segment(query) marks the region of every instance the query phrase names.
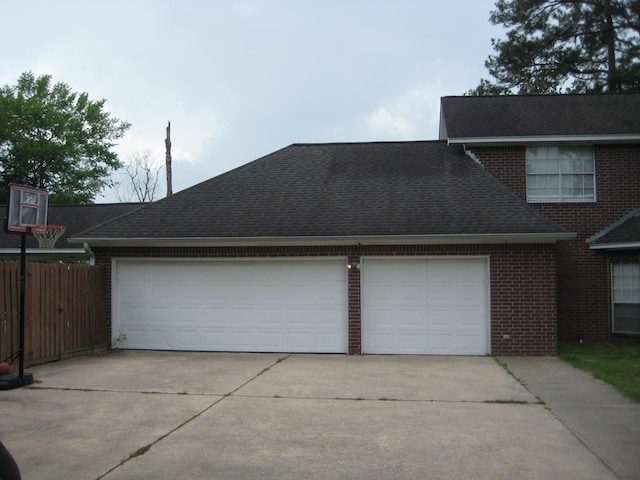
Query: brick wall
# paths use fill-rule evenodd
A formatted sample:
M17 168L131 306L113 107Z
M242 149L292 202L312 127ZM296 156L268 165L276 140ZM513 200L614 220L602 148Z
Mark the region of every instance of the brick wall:
M594 149L596 173L596 202L586 203L534 203L530 205L553 222L578 235L574 240L560 243L557 247L557 274L558 332L559 341L574 340L579 337L585 340L608 340L612 339L611 326L610 283L607 254L590 250L586 240L613 223L630 211L640 206L640 145L596 145ZM486 168L520 197L526 200L525 147L485 147L471 149Z
M333 256L344 256L347 263L358 262L362 256L379 256L392 255L401 256L476 255L488 256L490 260L490 282L491 354L496 355L556 355L556 347L555 256L553 245L502 245L372 246L305 246L283 247L193 247L135 248L94 248L97 263L106 265L108 278L108 295L111 300L111 258L142 258L146 257L175 258L270 258L287 256L308 257ZM348 271L349 354L361 354L361 317L360 272L356 267ZM108 314L111 319L111 302L108 301Z
M503 253L491 257L491 320L492 328L491 335L492 351L494 355L557 355L557 321L555 274L555 256L551 249L533 255L524 250Z

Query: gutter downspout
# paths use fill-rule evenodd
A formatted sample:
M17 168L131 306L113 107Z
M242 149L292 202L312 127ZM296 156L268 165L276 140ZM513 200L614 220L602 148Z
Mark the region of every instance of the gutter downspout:
M89 254L90 260L89 258L89 263L91 266L95 266L95 255L93 251L91 249L88 242L84 242L83 245L85 252Z

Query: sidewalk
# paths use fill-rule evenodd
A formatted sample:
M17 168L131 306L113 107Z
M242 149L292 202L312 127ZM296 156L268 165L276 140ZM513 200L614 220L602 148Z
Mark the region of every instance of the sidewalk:
M517 378L550 409L554 416L562 423L597 457L617 476L624 480L640 480L640 404L629 399L607 384L572 366L555 357L508 357L502 359Z

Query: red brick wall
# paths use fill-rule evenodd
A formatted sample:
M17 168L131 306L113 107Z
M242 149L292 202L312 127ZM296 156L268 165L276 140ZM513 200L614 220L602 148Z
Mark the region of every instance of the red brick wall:
M306 257L333 256L344 256L349 263L360 261L361 256L402 255L406 256L443 255L480 255L490 257L490 282L491 354L496 355L556 355L556 347L555 258L553 245L501 245L375 246L347 246L251 247L212 247L120 248L94 248L97 263L104 264L108 272L108 295L111 300L111 258L135 257L247 258L291 256ZM360 271L353 267L348 275L349 354L361 354L361 316ZM108 314L111 319L111 301Z
M348 264L354 266L348 272L348 327L349 331L348 336L348 350L349 354L361 354L361 283L360 270L358 266L360 262L360 255L351 252L348 256Z
M610 283L607 254L590 250L586 240L613 223L632 210L640 207L640 145L598 145L594 147L596 174L596 203L531 203L533 207L548 219L572 232L577 232L575 240L560 243L557 247L557 274L558 332L559 340L608 340L612 339L611 326ZM485 147L471 149L486 168L520 197L526 200L525 147Z
M557 337L555 271L555 257L551 248L546 251L540 251L535 247L530 247L536 251L536 256L523 249L491 257L491 320L492 328L491 335L492 351L494 355L557 355Z

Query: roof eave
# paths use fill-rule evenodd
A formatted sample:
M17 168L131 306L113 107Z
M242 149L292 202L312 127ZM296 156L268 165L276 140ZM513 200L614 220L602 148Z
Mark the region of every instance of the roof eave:
M93 247L155 247L182 246L191 247L214 246L282 246L307 245L311 246L326 245L432 245L455 244L529 244L554 243L575 238L577 234L570 232L557 232L555 233L522 233L500 234L442 235L382 235L360 236L294 237L238 237L234 238L224 237L166 238L82 238L68 239L74 243L86 243Z
M627 250L640 249L640 240L635 242L614 243L590 245L590 250Z
M85 248L55 248L51 249L37 248L26 248L26 255L43 255L41 254L50 255L55 255L82 254L86 253ZM5 254L20 254L21 251L20 248L0 248L0 255Z
M615 144L640 143L640 134L616 134L614 135L542 135L520 136L513 136L507 137L503 136L483 137L451 137L447 138L448 144L460 144L468 146L485 146L545 144L591 144L595 143L602 144Z

